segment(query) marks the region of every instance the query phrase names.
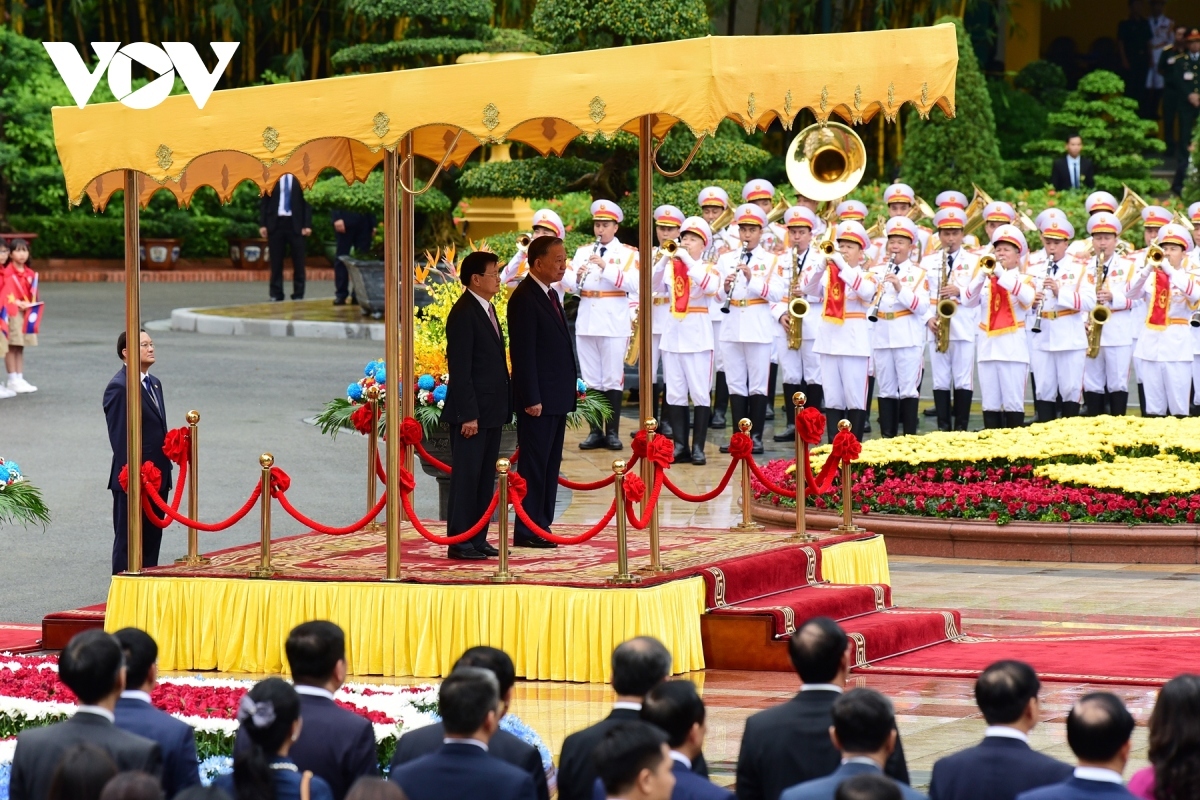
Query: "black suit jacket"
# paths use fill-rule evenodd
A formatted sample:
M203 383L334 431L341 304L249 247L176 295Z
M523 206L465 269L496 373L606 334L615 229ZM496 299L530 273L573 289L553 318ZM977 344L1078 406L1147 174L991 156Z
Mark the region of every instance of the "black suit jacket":
M496 333L488 314L475 295L465 289L462 295L452 308L445 322L448 369L452 379L448 386L442 419L453 427L476 419L480 428L498 428L510 422L512 415L510 380L503 341Z
M533 780L537 800L548 800L549 795L544 765L537 749L506 731L497 730L489 742L489 754L529 773ZM400 766L437 751L442 747L445 735L442 723L438 722L406 732L399 738L390 766L390 771L395 772Z
M342 800L358 777L379 775L378 756L373 728L368 719L341 707L328 698L300 693L300 711L303 722L300 736L289 750L288 757L303 771L310 771L327 782L336 800ZM234 751L240 751L248 741L239 728Z
M989 736L984 738L978 745L941 759L934 763L929 795L932 800L1014 800L1018 794L1028 790L1061 782L1073 776L1073 767L1034 750L1025 742L1010 738Z
M576 388L574 344L563 317L559 316L547 294L532 277L527 275L513 292L508 302L507 317L511 359L514 405L519 409L542 404L542 415L566 415L576 409Z
M284 230L299 236L303 228L312 228L312 210L305 198L298 178L293 177L290 204L292 214L290 220L290 228ZM278 213L279 207L278 182L272 190L260 198L260 208L259 225L268 229L268 234L276 232L280 225L289 225L288 217L280 217Z
M1071 177L1066 155L1057 158L1052 162L1051 183L1057 191L1071 190ZM1094 188L1094 164L1092 160L1084 156L1080 156L1080 178L1081 188Z
M532 777L526 772L472 744L443 744L436 752L419 758L404 765L390 774L390 779L399 785L410 800L473 800L478 797L493 800L536 800Z
M785 789L800 783L829 775L840 766L841 755L834 747L828 731L832 724L831 707L839 695L832 691L801 691L789 701L751 716L746 723L736 770L736 792L738 800L777 800ZM886 774L905 783L910 782L901 742L898 737L896 748L886 766Z
M168 429L165 415L165 401L161 382L151 374L148 378L158 396L153 399L142 386L142 462L151 461L162 471L163 482L159 492L165 498L172 485L172 463L162 451ZM122 491L119 481L119 474L128 461L126 430L126 370L124 366L112 378L105 389L103 404L113 456L110 469L108 488L113 491ZM162 408L159 404L160 400L164 403Z
M84 712L59 723L44 727L28 729L19 733L12 767L9 797L13 800L46 800L53 774L64 751L76 744L90 744L103 748L112 756L120 771L143 771L161 778L162 764L161 749L156 742L120 729L100 715Z
M163 758L162 783L166 797L170 798L184 789L200 783L197 751L193 728L141 699L120 698L115 709L116 724L118 728L152 740L159 744Z

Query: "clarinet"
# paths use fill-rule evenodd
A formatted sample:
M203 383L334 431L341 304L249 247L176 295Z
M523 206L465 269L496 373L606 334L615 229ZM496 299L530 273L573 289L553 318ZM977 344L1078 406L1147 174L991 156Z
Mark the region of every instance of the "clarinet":
M730 308L732 300L733 289L736 288L737 280L735 275L734 285L730 287L730 290L726 300L721 308L721 312L725 314L730 313ZM748 263L751 250L749 247L748 243L743 245L743 249L741 255L744 263Z
M578 274L577 287L578 292L582 293L591 265L590 261L585 263ZM594 241L592 253L593 256L597 255L601 246L601 241L598 235Z
M1042 332L1042 318L1045 299L1043 290L1043 298L1039 302L1036 309L1033 323L1030 330L1034 333L1038 333ZM1057 269L1057 261L1051 261L1048 268L1047 273L1049 277L1053 277L1056 273Z

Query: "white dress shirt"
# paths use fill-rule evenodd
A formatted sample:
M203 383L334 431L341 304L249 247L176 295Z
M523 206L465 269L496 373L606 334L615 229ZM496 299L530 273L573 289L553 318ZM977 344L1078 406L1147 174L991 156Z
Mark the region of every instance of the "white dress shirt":
M1120 785L1124 785L1124 781L1123 776L1119 773L1110 769L1095 767L1077 766L1074 770L1074 777L1084 780L1112 783Z
M83 713L92 714L103 717L111 723L115 723L115 716L112 711L102 707L94 705L79 705L76 710L76 713Z
M1023 742L1028 743L1028 737L1024 732L1012 727L1000 725L993 725L987 727L984 734L985 738L990 737L1015 739Z
M488 744L477 739L471 738L452 737L446 736L443 741L444 744L466 744L473 745L480 748L485 752L488 752Z
M1081 157L1068 155L1066 158L1071 184L1070 188L1077 189L1082 186L1081 167Z
M152 704L151 695L145 692L138 690L124 690L121 694L121 699L130 699L142 701L148 704Z
M334 701L334 694L321 687L296 684L294 688L297 694L323 698Z

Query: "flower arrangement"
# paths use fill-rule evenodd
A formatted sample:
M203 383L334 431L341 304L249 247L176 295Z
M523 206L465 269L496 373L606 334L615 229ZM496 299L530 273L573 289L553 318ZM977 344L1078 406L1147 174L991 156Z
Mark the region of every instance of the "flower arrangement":
M40 523L43 527L50 522L49 511L38 488L28 481L16 462L0 458L0 525L19 523L26 526Z

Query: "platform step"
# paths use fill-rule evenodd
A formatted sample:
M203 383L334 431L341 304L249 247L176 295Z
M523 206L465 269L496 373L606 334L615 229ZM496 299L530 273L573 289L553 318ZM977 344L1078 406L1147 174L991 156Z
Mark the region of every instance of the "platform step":
M961 614L957 611L891 608L843 622L842 626L855 645L854 666L862 666L872 661L908 652L958 638L961 634Z
M106 604L100 603L95 605L47 614L42 621L42 649L59 650L63 649L73 636L83 631L98 628L104 628Z
M709 610L711 615L769 615L773 620L775 638L786 638L813 617L826 617L843 620L886 609L891 605L891 588L884 585L849 585L816 584Z

